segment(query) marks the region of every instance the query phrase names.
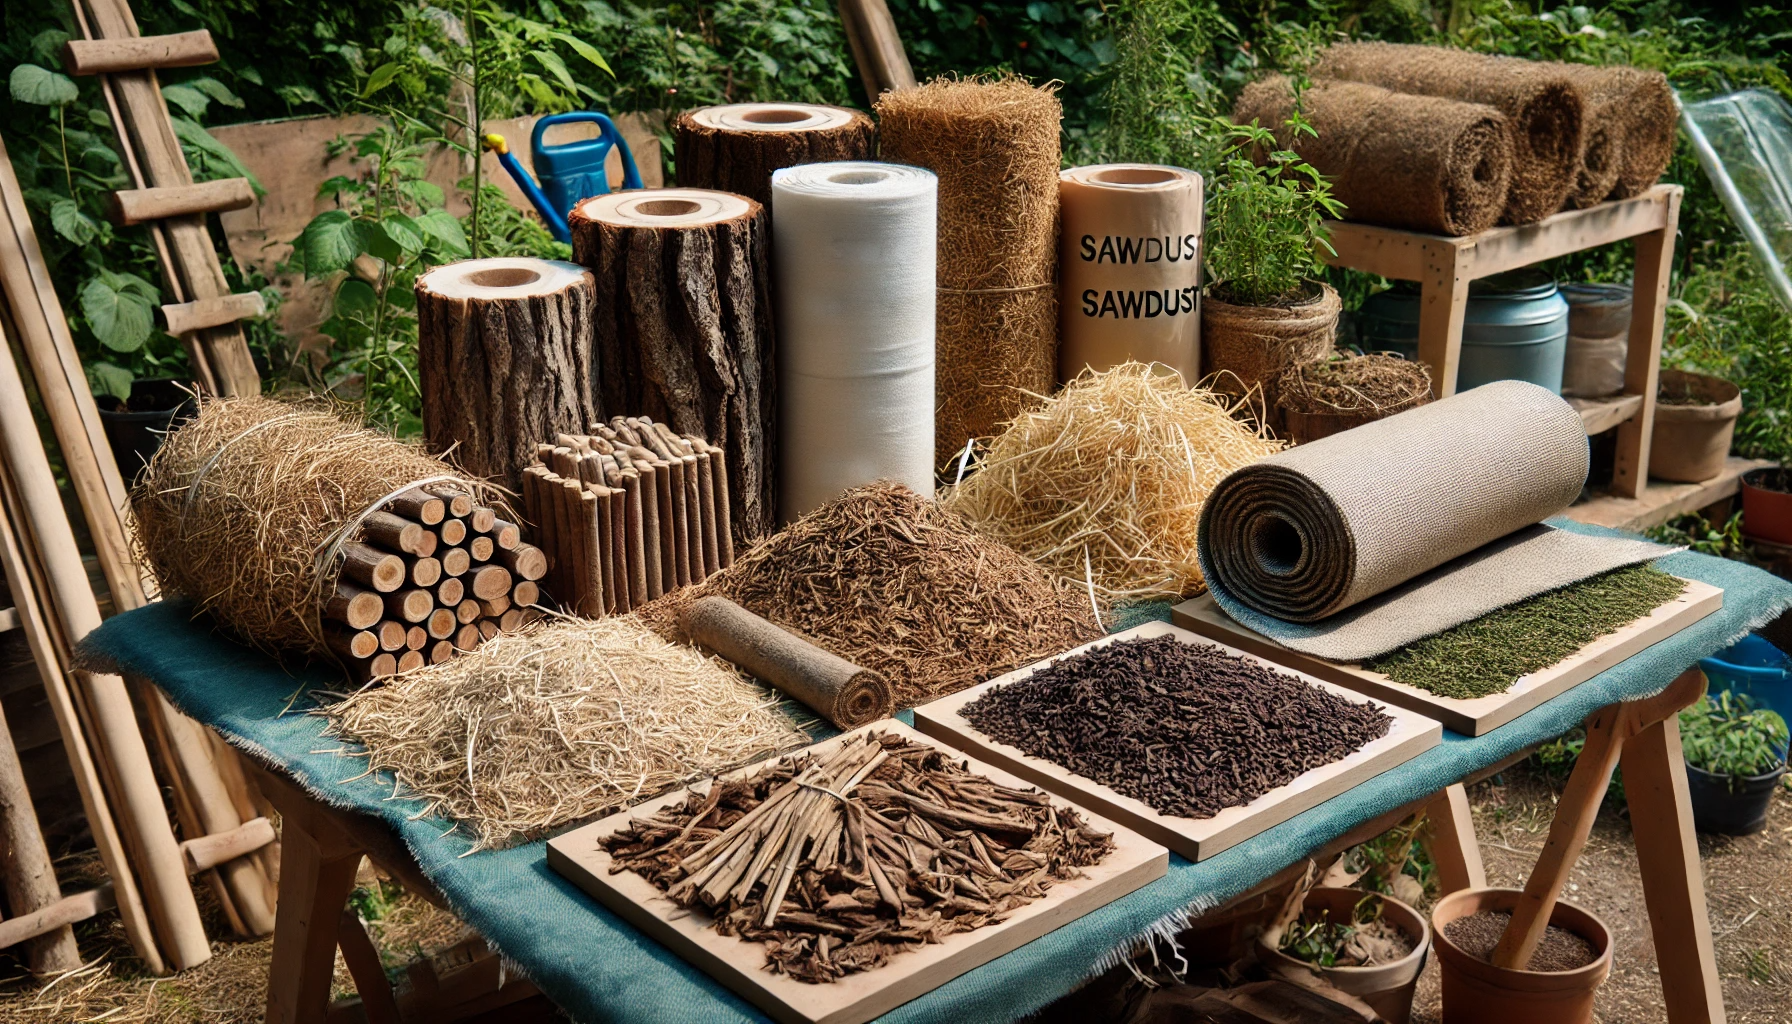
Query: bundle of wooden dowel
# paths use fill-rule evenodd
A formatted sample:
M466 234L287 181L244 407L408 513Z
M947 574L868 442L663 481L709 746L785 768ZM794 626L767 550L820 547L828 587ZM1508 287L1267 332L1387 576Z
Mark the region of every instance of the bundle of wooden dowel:
M522 541L519 525L501 519L495 510L477 504L470 494L444 486L408 490L363 518L358 541L343 545L339 582L322 607L327 643L360 682L448 660L503 632L515 631L537 614L532 608L541 600L537 583L548 570L544 552Z
M588 434L559 434L555 443L538 445L538 462L524 470L523 507L549 563L545 584L563 610L591 617L626 613L679 587L702 580L733 563L732 525L723 450L696 435L681 435L644 417L618 418L591 427Z

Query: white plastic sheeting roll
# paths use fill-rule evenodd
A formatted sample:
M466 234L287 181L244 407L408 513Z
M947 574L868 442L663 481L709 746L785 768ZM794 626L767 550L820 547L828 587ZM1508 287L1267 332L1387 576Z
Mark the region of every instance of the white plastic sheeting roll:
M780 512L787 522L855 487L882 479L900 483L927 497L933 492L937 178L930 172L909 166L869 162L832 162L778 169L772 179L778 337Z

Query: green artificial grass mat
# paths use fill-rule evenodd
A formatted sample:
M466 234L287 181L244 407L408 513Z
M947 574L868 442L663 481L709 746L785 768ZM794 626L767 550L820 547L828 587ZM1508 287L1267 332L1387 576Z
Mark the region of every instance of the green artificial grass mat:
M1612 571L1498 610L1368 661L1366 668L1443 697L1473 699L1502 692L1523 676L1561 661L1595 640L1645 616L1681 592L1684 582L1649 565L1636 565Z

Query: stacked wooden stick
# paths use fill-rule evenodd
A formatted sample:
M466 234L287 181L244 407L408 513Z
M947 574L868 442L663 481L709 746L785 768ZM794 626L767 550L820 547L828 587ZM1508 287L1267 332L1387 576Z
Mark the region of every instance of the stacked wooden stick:
M408 490L362 520L359 540L343 545L341 570L336 588L323 604L326 641L351 674L362 682L444 661L502 633L514 631L535 616L540 596L537 582L547 573L547 558L539 548L521 541L520 529L462 491L438 487Z
M617 417L583 435L559 434L556 444L538 444L538 462L525 469L523 484L524 509L549 560L547 586L564 609L591 617L629 612L671 590L702 580L733 563L732 522L723 449L696 435L681 435L644 417Z

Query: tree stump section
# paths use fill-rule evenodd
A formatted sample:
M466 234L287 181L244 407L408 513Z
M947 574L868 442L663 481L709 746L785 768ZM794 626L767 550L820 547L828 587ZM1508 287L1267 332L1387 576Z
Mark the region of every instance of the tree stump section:
M522 470L534 459L536 444L571 426L581 428L598 416L594 402L596 369L591 346L595 291L591 273L572 263L519 257L470 260L442 266L420 277L415 287L419 325L418 365L425 439L433 451L450 455L467 473L499 482L514 492L520 491Z
M776 374L768 254L769 233L764 206L739 195L695 189L664 189L611 194L586 200L570 216L574 257L595 274L598 316L595 331L600 405L604 416L645 417L670 425L676 433L698 435L724 450L736 548L774 528Z
M678 183L682 187L720 190L744 195L769 208L771 198L771 175L777 169L801 164L874 159L876 130L869 116L847 108L797 103L744 103L696 109L679 114L675 122L675 155Z

